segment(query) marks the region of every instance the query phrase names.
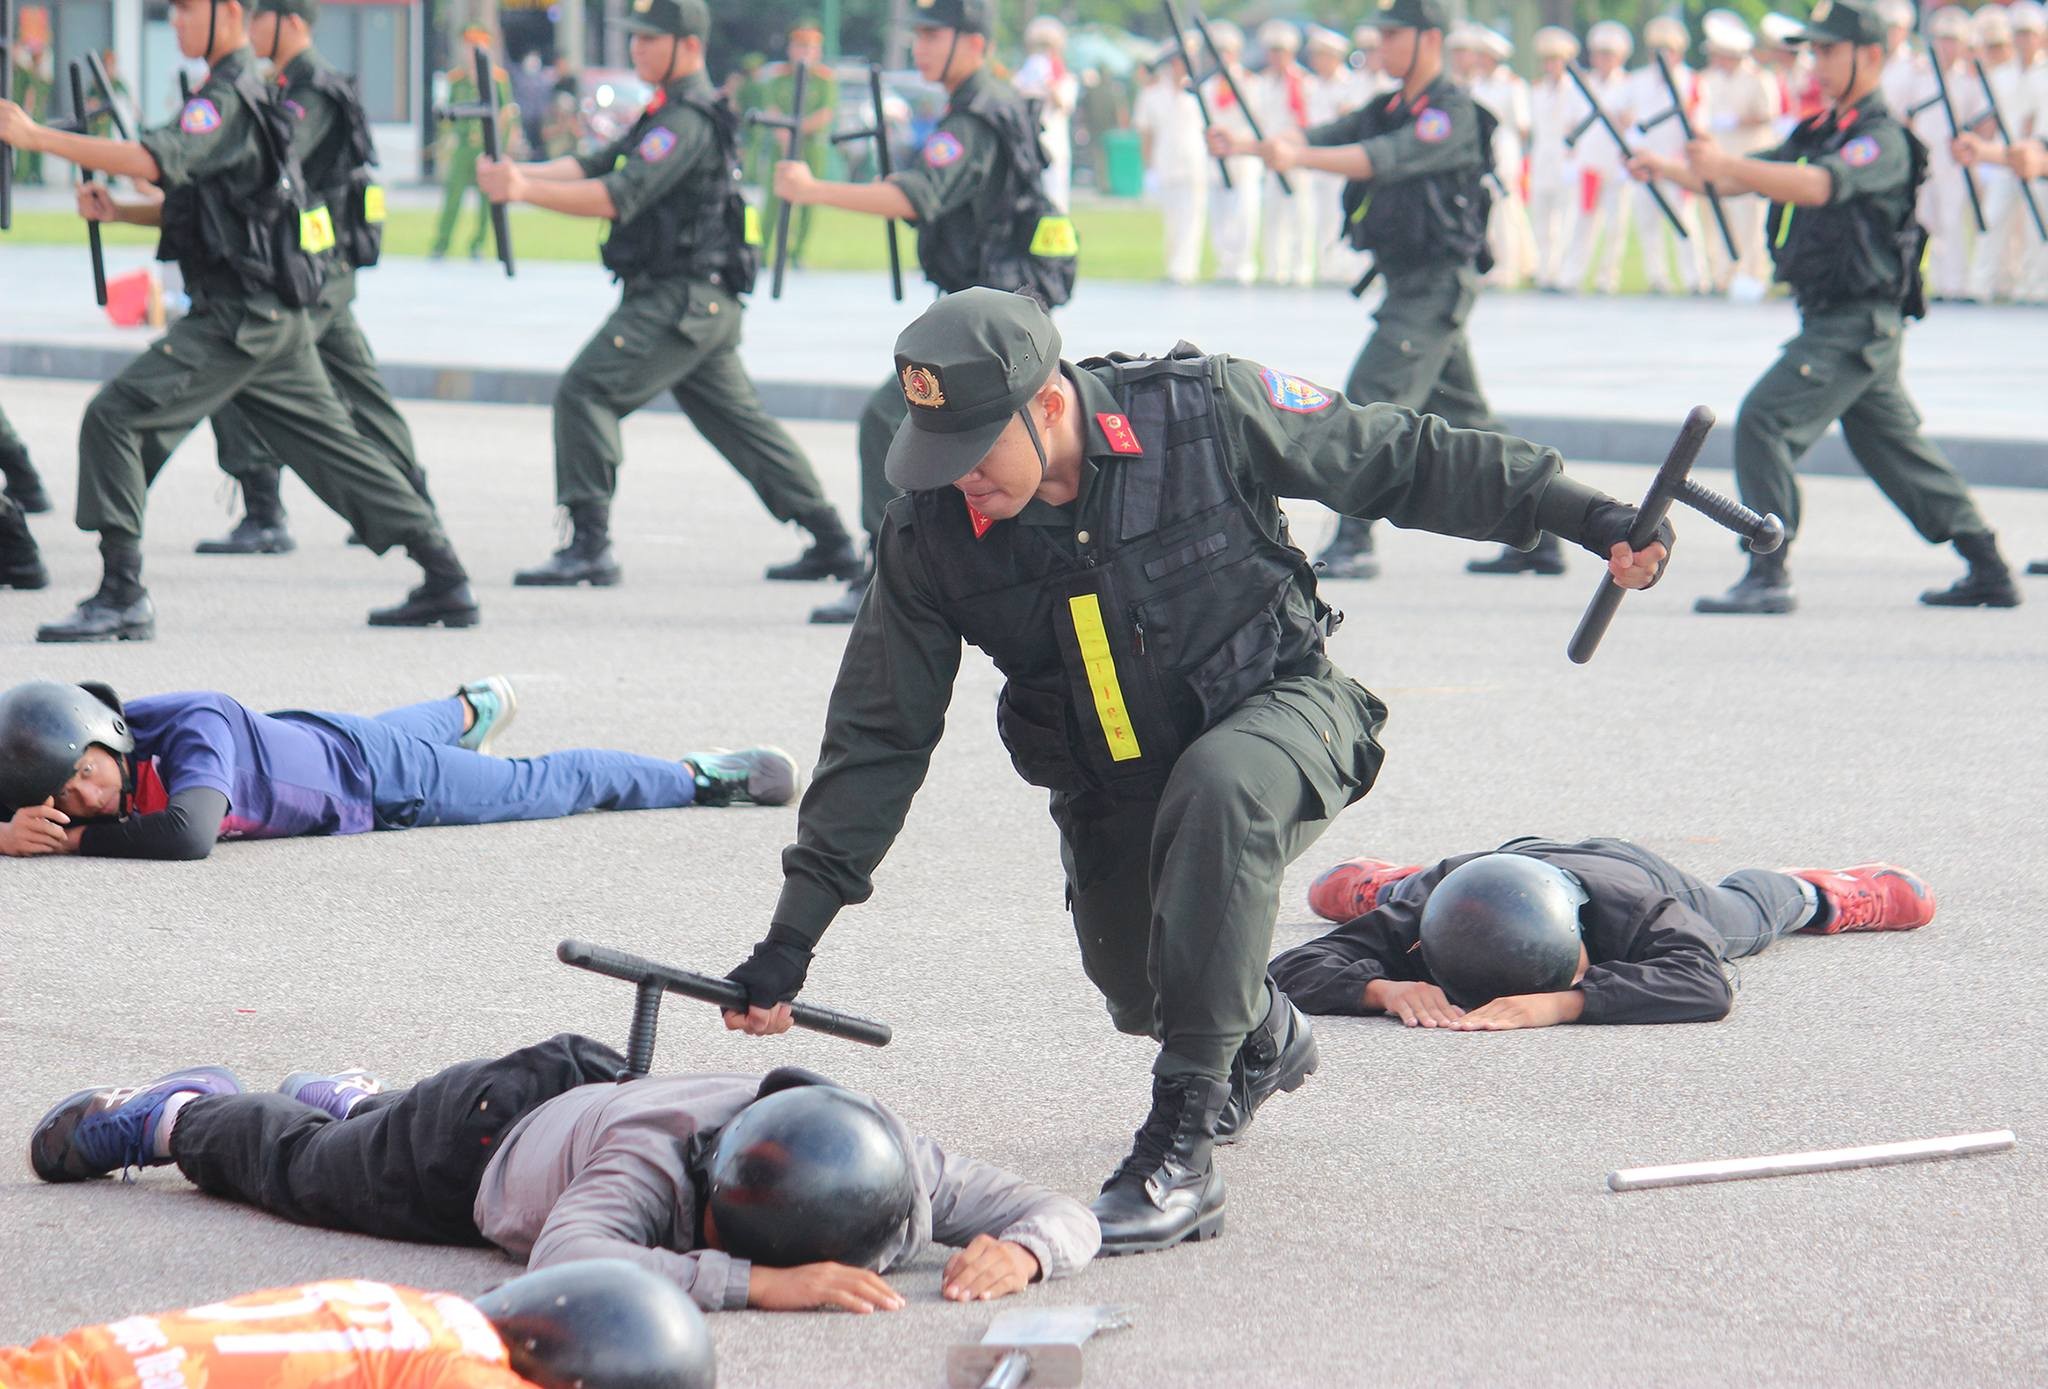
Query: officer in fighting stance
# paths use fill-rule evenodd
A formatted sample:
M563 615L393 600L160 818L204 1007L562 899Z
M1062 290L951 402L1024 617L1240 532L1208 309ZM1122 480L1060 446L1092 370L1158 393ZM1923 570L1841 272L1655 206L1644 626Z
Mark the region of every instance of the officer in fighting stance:
M1264 976L1283 869L1375 780L1385 706L1323 655L1331 618L1308 560L1289 543L1279 497L1310 497L1339 511L1472 538L1527 544L1545 529L1604 554L1621 584L1646 588L1665 559L1670 532L1638 554L1623 539L1636 512L1563 475L1555 452L1385 404L1360 405L1257 363L1180 348L1172 358L1062 362L1051 317L1029 296L975 288L943 298L898 337L896 363L908 417L888 451L888 478L910 494L890 503L879 541L876 579L856 619L829 707L822 751L768 936L733 973L753 1005L726 1025L762 1034L784 1029L819 938L841 907L869 897L872 872L896 836L942 732L964 641L986 650L1007 677L996 722L1020 774L1049 791L1083 963L1119 1030L1160 1040L1149 1115L1095 1204L1107 1254L1154 1250L1221 1230L1224 1196L1211 1145L1240 1136L1265 1097L1298 1088L1318 1064L1313 1033Z
M1790 286L1801 310L1801 330L1744 399L1737 421L1735 467L1742 502L1784 519L1787 543L1769 554L1749 554L1745 576L1723 595L1697 599L1696 612L1789 614L1796 604L1786 560L1802 516L1794 463L1837 418L1852 455L1925 539L1952 543L1969 568L1951 587L1921 593L1921 603L1944 607L2016 607L2022 597L1963 479L1920 431L1920 418L1900 379L1904 325L1925 311L1919 264L1927 235L1915 219L1915 197L1926 172L1926 150L1884 105L1885 23L1863 0L1821 0L1797 41L1813 45L1816 75L1831 104L1828 110L1798 125L1783 144L1752 159L1731 155L1706 137L1692 142L1683 159L1641 152L1630 165L1637 179L1667 178L1697 192L1710 181L1722 192L1754 192L1771 200L1766 234L1778 277Z
M851 540L795 440L764 410L738 354L744 295L753 285L756 256L746 237L746 207L740 190L738 120L703 72L711 17L704 0L636 0L625 19L636 73L658 89L639 119L617 142L595 153L532 164L480 160L478 182L493 203L519 202L613 223L601 259L623 286L620 304L563 375L553 406L557 502L568 509L575 530L569 544L539 566L516 573L514 584L532 586L615 585L622 575L610 547L609 516L623 454L618 422L665 389L705 437L753 487L773 516L805 526L814 542L798 560L768 570L770 579L849 578L861 567Z
M1352 247L1374 253L1374 274L1387 282L1373 331L1350 371L1344 395L1356 404L1382 401L1437 415L1459 427L1498 431L1476 373L1464 326L1491 258L1485 246L1490 196L1482 181L1493 168L1492 139L1497 122L1443 67L1443 41L1450 17L1444 0L1392 0L1369 20L1383 33L1381 65L1403 85L1346 116L1299 134L1285 131L1256 146L1247 135L1213 126L1208 143L1219 156L1256 152L1278 172L1298 168L1342 175L1348 180L1341 202ZM1376 572L1368 520L1346 516L1319 561L1329 577L1369 578ZM1530 555L1517 551L1471 566L1481 572L1563 572L1556 538L1542 535Z
M431 503L410 430L379 375L375 357L351 310L356 294L355 271L376 264L381 246L383 191L374 181L375 152L368 119L354 80L338 70L314 47L312 33L319 0L257 0L250 24L252 47L270 59L278 89L273 96L295 120L292 139L311 197L326 207L334 244L322 257L322 289L308 313L320 362L358 433L389 459L419 495ZM280 554L294 549L279 491L281 462L251 425L245 412L232 402L212 417L220 467L239 483L245 515L227 537L198 543L200 554Z
M481 617L464 571L432 510L386 457L357 434L322 368L305 308L319 292L319 264L289 224L302 211L279 193L290 139L258 81L240 0L176 0L171 20L183 54L210 62L207 78L172 122L129 142L65 133L39 126L11 102L0 102L0 143L57 155L82 167L155 185L161 199L118 205L103 184L81 184L78 199L83 216L162 227L158 258L178 260L193 303L191 312L92 399L80 430L78 526L99 533L104 579L68 619L38 629L39 642L147 640L155 634L155 608L141 582L143 519L149 485L193 425L237 398L254 427L377 554L402 544L427 575L402 603L369 614L376 626L474 626Z
M51 510L51 504L38 473L31 462L26 445L14 430L4 411L0 409L0 480L4 480L4 497L28 514L39 514Z
M1030 291L1051 308L1065 303L1072 290L1077 259L1072 225L1046 197L1040 180L1046 163L1036 106L986 67L994 24L991 0L921 0L912 12L914 61L920 75L948 90L948 108L913 167L870 185L820 181L803 161L783 160L776 167L774 194L796 206L823 205L917 224L917 256L927 278L943 295L975 286ZM897 489L884 474L887 452L907 409L899 382L892 378L878 387L865 406L858 425L863 524L872 547ZM815 623L851 623L872 577L871 567L855 578L841 598L812 612Z

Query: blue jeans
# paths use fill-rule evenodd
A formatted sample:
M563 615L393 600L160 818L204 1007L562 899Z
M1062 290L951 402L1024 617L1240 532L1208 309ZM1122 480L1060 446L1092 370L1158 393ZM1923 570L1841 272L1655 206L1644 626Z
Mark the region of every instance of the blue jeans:
M447 698L389 711L372 719L324 712L313 715L351 740L361 752L370 774L376 829L390 830L439 825L470 825L555 818L592 810L633 810L689 806L694 798L695 782L682 763L611 751L571 750L533 758L498 758L460 748L465 708L461 698Z

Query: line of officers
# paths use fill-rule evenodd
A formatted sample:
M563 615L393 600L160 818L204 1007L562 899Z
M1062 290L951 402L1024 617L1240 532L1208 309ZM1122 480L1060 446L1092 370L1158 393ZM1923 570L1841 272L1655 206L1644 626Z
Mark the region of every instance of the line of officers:
M1543 27L1532 39L1540 70L1532 83L1513 70L1514 41L1486 25L1459 21L1445 36L1449 74L1498 120L1494 148L1499 185L1488 233L1493 265L1487 285L1564 292L1620 290L1627 246L1637 244L1648 291L1760 298L1772 276L1763 238L1765 200L1746 194L1724 201L1738 252L1733 257L1691 193L1664 190L1688 235L1679 239L1564 69L1573 63L1634 152L1678 156L1686 143L1656 58L1667 62L1695 127L1741 155L1772 148L1825 105L1807 48L1788 41L1800 22L1774 13L1753 26L1731 10L1705 13L1698 34L1704 67L1687 62L1695 37L1681 18L1659 15L1642 27L1641 62L1631 28L1612 19L1590 25L1583 40L1562 27ZM1167 280L1185 285L1200 278L1205 243L1220 282L1350 285L1365 267L1336 229L1341 178L1304 171L1291 198L1253 157L1233 160L1227 188L1203 145L1201 115L1175 44L1166 44L1133 106L1133 123L1144 142L1150 192L1162 211ZM2011 173L1995 167L1977 173L1987 229L1976 231L1927 54L1912 41L1914 10L1909 0L1887 0L1883 95L1932 153L1918 212L1930 235L1929 292L1933 300L2048 302L2048 245L2034 234ZM1263 133L1306 130L1362 108L1399 84L1381 61L1379 29L1363 24L1351 35L1274 20L1255 31L1264 65L1247 71L1242 32L1223 21L1210 26ZM1991 136L1990 105L1973 64L1979 61L2012 138L2048 134L2048 15L2038 0L2017 0L1973 13L1952 5L1931 12L1926 28L1966 126ZM1250 133L1222 78L1211 75L1200 90L1218 124Z

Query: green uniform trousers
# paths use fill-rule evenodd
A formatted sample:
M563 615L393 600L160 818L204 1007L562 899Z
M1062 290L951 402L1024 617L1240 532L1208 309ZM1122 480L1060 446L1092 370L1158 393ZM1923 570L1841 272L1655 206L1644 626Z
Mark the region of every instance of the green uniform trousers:
M322 501L345 519L370 549L380 554L396 545L444 539L437 516L387 457L356 433L321 364L307 313L281 307L273 297L195 296L193 310L95 395L86 409L80 432L77 522L80 529L141 537L148 488L178 445L196 424L236 400L252 429L271 452L285 459Z
M12 426L5 413L4 409L0 409L0 454L25 455L26 451L25 445Z
M1794 464L1837 418L1853 458L1925 539L1938 544L1989 530L1958 473L1920 431L1921 418L1900 381L1904 321L1898 306L1866 301L1803 314L1801 331L1785 344L1781 356L1753 386L1740 407L1736 425L1735 468L1741 500L1754 510L1780 516L1789 539L1798 532L1802 508Z
M564 506L612 499L623 454L618 422L666 389L695 427L755 490L767 510L779 521L796 521L813 530L838 524L811 464L786 429L766 413L737 352L742 328L742 305L723 288L704 281L672 277L627 282L619 306L574 360L560 382L554 401L557 501Z
M1369 691L1333 669L1328 674L1274 680L1189 745L1178 759L1157 802L1132 803L1055 792L1051 810L1061 832L1068 895L1085 971L1103 995L1117 1029L1162 1041L1156 1073L1225 1076L1242 1041L1263 1014L1263 988L1283 873L1342 809L1367 793L1384 757L1376 738L1387 711Z
M469 193L476 192L478 206L474 228L468 247L471 257L480 256L485 246L489 217L489 203L477 187L475 173L480 149L458 142L446 163L443 185L443 198L430 252L434 255L444 255L449 248L462 207Z
M1478 276L1469 266L1442 266L1383 272L1385 295L1375 314L1376 326L1353 365L1344 392L1354 404L1390 403L1442 417L1454 426L1500 432L1477 378L1465 326L1477 294Z
M909 407L899 380L892 375L868 399L858 419L857 438L861 488L861 523L872 543L879 532L887 506L902 492L886 478L885 466L888 450L897 430L908 416Z
M317 352L330 384L349 415L357 433L385 455L423 498L428 497L425 475L417 461L414 442L408 426L380 377L372 351L350 308L355 296L354 270L331 262L320 301L308 311ZM250 426L241 405L232 402L212 418L221 469L238 480L279 473L281 462Z

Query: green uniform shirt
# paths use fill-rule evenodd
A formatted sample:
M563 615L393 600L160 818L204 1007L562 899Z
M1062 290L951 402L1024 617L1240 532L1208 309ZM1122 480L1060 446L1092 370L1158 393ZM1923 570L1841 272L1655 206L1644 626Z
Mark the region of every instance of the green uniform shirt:
M675 79L649 103L652 120L644 118L606 149L575 157L584 174L602 182L615 206L614 222L623 224L676 190L704 160L720 158L717 136L709 118L681 97L714 98L715 91L701 72Z
M1557 453L1516 438L1452 428L1439 418L1388 405L1354 406L1336 394L1249 361L1232 360L1217 413L1237 482L1248 499L1264 495L1318 500L1345 515L1386 518L1401 526L1527 546L1541 529L1578 542L1588 509L1602 494L1562 475ZM843 905L867 900L872 872L894 841L939 740L961 657L962 637L941 610L910 530L914 514L908 497L891 503L879 536L877 575L852 630L830 702L814 783L803 799L797 840L783 855L785 880L772 925L815 942ZM1099 527L1103 491L1090 486L1101 465L1114 466L1118 456L1101 423L1123 412L1109 386L1090 371L1062 364L1077 390L1086 439L1080 495L1065 507L1032 500L1009 524L1039 527L1077 551Z
M890 174L890 180L911 202L917 222L929 223L968 205L985 190L987 181L996 175L1004 153L995 131L986 122L964 110L988 78L978 69L951 94L946 114L926 141L914 168Z
M1860 199L1868 201L1881 215L1884 227L1899 226L1913 209L1918 191L1912 183L1912 159L1907 131L1890 115L1879 94L1872 92L1863 105L1826 118L1853 124L1861 114L1866 123L1853 137L1831 152L1816 154L1797 132L1780 146L1756 156L1768 161L1807 164L1828 172L1832 184L1827 206L1834 207ZM1887 242L1874 248L1883 263L1873 268L1886 278L1896 278L1902 270L1896 249ZM1784 209L1768 231L1779 243L1808 211L1795 207ZM1843 255L1858 254L1856 246L1843 244Z
M345 171L314 166L313 158L346 121L346 115L334 100L314 86L315 76L336 71L316 50L310 47L288 63L279 79L285 108L294 116L293 151L299 158L310 187L318 191L332 186Z
M793 66L785 62L764 69L758 76L746 102L748 106L789 115L793 104L795 80ZM821 63L811 66L806 76L804 117L835 108L838 101L838 83L830 68ZM797 156L818 167L829 147L830 123L816 132L799 136ZM782 159L785 146L785 132L764 127L760 133L773 152L771 158Z
M466 66L451 72L448 77L448 103L451 107L473 105L479 98L472 68ZM479 123L473 118L450 119L454 141L459 148L481 152L483 146L482 133ZM508 75L493 67L494 100L493 110L501 113L511 100Z
M1480 123L1476 105L1469 93L1442 74L1414 98L1406 100L1398 91L1304 133L1309 145L1327 147L1357 144L1368 154L1373 170L1370 186L1379 189L1429 175L1487 166L1479 141Z
M166 190L205 179L225 180L231 193L252 194L264 171L264 154L255 114L248 109L235 87L235 80L254 65L253 52L246 46L224 57L210 69L203 83L181 107L178 116L166 124L141 132L139 141L157 163L161 176L155 181Z

